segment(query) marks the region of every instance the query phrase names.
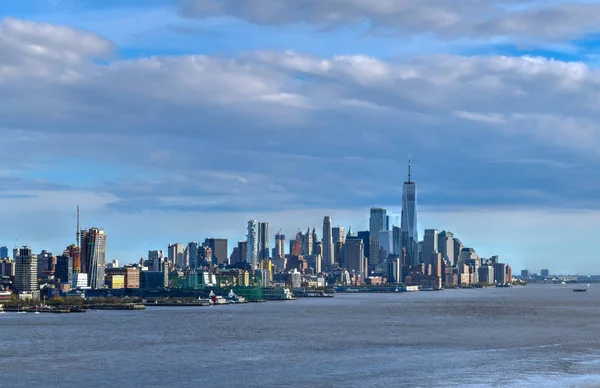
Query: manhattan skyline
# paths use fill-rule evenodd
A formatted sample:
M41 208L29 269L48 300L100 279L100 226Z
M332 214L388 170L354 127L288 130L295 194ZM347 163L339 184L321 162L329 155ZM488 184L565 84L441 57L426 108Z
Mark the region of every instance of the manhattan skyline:
M516 8L500 0L476 7L464 5L452 10L443 1L433 1L426 11L422 5L394 3L388 10L351 0L332 17L332 1L312 2L298 0L293 10L284 2L272 13L210 0L93 2L32 0L2 3L0 23L0 132L5 140L0 159L0 245L22 245L59 252L74 241L75 206L82 206L81 228L103 227L109 236L106 261L134 262L153 249L167 250L168 244L227 237L231 247L246 236L248 220L268 221L272 248L276 230L289 237L306 228L322 230L323 217L331 216L332 226L369 230L369 208L386 208L387 214L400 219L406 155L412 155L412 178L418 185L418 233L421 238L425 229L449 230L484 257L497 254L517 271L524 268L565 273L595 273L595 256L588 243L600 226L600 203L597 196L600 134L595 106L600 78L596 53L598 5L572 1L557 1L546 5L527 1L528 7ZM563 21L558 29L540 28L549 14ZM406 17L417 11L423 18ZM492 15L482 23L480 14Z

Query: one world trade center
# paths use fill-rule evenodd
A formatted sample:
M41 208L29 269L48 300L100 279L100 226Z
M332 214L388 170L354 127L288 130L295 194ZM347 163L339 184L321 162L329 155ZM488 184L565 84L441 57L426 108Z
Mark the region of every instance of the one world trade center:
M410 157L408 163L408 180L404 183L403 188L401 224L402 247L406 253L406 260L405 265L412 265L414 266L419 264L419 245L417 223L417 201L416 184L411 181L411 172Z

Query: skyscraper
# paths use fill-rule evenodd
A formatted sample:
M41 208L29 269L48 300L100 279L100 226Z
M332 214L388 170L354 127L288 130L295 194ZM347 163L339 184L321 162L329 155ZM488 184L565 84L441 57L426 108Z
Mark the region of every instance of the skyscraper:
M247 262L247 241L240 241L238 242L238 246L239 256L240 262Z
M107 237L104 231L97 228L92 228L86 231L84 229L81 233L81 250L82 264L85 263L85 268L88 275L88 285L93 289L103 288L104 286L106 262L106 249Z
M85 272L85 268L82 268L81 261L81 255L80 248L77 244L72 244L68 246L63 252L63 256L69 256L72 260L72 269L73 273L78 273Z
M417 195L416 184L411 181L411 169L410 158L408 164L408 179L403 186L402 209L401 221L402 239L402 248L406 249L407 264L411 265L415 265L419 264L419 242L417 224Z
M20 292L34 292L38 290L37 279L37 260L33 257L32 250L25 246L24 247L17 249L15 260L15 289Z
M285 235L278 233L277 233L275 237L275 250L273 256L278 258L282 258L285 257Z
M454 240L453 233L448 231L442 231L438 236L438 249L442 256L443 260L447 262L452 266L455 264L454 257Z
M460 259L460 254L464 246L461 241L457 238L453 238L453 248L454 252L453 253L454 259L453 264L456 265L459 263Z
M172 243L174 244L169 244L168 251L168 258L170 262L174 265L181 267L184 267L184 249L183 244L179 243Z
M203 245L212 249L212 260L213 264L220 264L228 262L228 240L221 238L206 238Z
M425 229L424 233L423 242L423 262L426 264L430 264L434 265L431 259L432 257L432 253L438 253L438 233L437 229Z
M337 226L332 228L332 237L334 245L334 247L336 243L340 242L344 244L346 239L346 235L345 228L342 226Z
M361 281L363 283L366 275L365 270L366 264L364 254L364 247L362 239L353 239L351 240L347 240L343 247L343 251L344 263L345 268L350 271L354 271L360 273Z
M57 261L55 273L55 279L60 279L60 283L66 283L70 284L72 282L73 266L73 259L69 256L64 254L57 257Z
M325 216L323 223L323 238L322 242L323 256L323 265L326 269L334 264L334 250L332 234L332 222L330 216Z
M395 225L392 227L393 243L393 251L392 253L396 255L400 255L402 246L401 241L402 243L401 233L401 229L399 226Z
M258 222L258 255L259 259L265 259L270 257L270 231L269 222Z
M313 244L314 242L312 238L313 236L310 232L310 228L308 228L306 234L301 234L302 246L302 255L307 256L308 256L313 254Z
M370 225L369 229L370 239L370 243L369 262L370 266L374 266L381 263L386 258L379 258L379 232L387 229L387 213L386 209L382 208L370 208Z
M186 265L193 269L197 267L198 255L198 243L196 242L189 242L184 252L184 257L185 257L184 261Z
M378 255L382 263L387 259L388 255L393 254L393 231L385 230L379 231L379 239L378 237L379 244L379 248Z
M368 255L370 251L370 232L368 231L359 231L357 234L357 238L362 240L364 249L365 255L368 259Z
M162 250L149 250L148 253L148 261L152 262L152 271L155 272L160 272L162 271L162 267L164 260L164 254ZM197 251L196 253L196 257L195 261L197 262Z
M258 222L255 220L248 221L247 234L247 247L246 260L250 265L252 269L256 269L258 264Z
M5 246L1 246L0 249L0 259L4 259L9 257L8 255L9 253L8 248Z

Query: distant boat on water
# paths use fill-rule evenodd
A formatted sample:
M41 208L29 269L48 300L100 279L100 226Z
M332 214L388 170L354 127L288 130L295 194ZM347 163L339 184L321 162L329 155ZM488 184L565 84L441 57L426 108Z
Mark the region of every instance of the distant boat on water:
M583 287L577 288L572 291L576 292L586 292L589 287L589 284L587 284L587 287Z

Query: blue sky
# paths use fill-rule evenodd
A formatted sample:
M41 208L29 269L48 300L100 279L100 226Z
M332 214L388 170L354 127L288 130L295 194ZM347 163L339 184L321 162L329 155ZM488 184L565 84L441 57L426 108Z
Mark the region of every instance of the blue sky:
M151 249L166 249L169 242L203 241L205 237L227 237L234 243L244 238L247 219L270 220L272 230L292 235L299 229L321 226L323 216L331 215L335 223L358 230L367 228L369 206L383 206L398 213L408 154L412 155L413 169L419 192L420 228L448 229L485 257L498 254L516 268L549 269L565 273L596 273L594 252L587 245L600 225L599 127L600 75L598 68L600 2L593 1L537 1L493 0L472 2L361 0L246 0L118 1L28 0L0 4L0 132L2 139L0 178L0 245L28 244L36 251L47 249L58 253L74 239L74 214L77 203L82 208L82 225L104 227L109 237L109 257L132 263Z

